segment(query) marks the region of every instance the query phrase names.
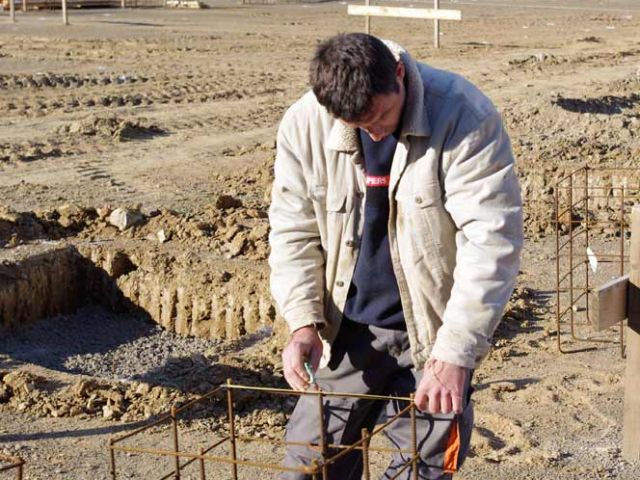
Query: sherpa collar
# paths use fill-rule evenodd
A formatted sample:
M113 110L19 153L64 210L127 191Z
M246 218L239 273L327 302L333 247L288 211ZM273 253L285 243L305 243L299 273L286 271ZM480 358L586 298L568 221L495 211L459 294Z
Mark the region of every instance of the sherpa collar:
M406 96L402 122L401 136L430 136L431 130L424 102L424 86L416 62L407 51L397 44L387 40L383 41L398 60L402 61L405 67L405 78ZM353 152L359 149L359 141L357 129L351 128L336 120L329 134L328 141L328 146L331 150Z

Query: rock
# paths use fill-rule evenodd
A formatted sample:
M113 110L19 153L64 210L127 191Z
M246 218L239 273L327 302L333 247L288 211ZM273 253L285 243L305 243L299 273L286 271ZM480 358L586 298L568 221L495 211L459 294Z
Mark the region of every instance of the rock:
M74 417L75 417L84 413L83 408L77 405L75 405L71 407L69 411L69 416Z
M108 420L108 419L112 419L114 417L115 411L112 405L108 404L102 407L103 417Z
M12 396L11 391L8 386L5 385L0 383L0 404L8 402Z
M69 134L78 134L82 132L83 128L83 126L81 122L74 122L67 126Z
M269 225L266 223L261 223L253 228L250 232L249 239L254 241L261 240L265 240L268 238L269 230Z
M97 215L100 220L104 220L110 215L112 211L110 207L106 206L104 207L100 207L96 209Z
M135 392L139 395L145 395L149 393L151 389L150 385L146 383L140 383L136 388Z
M244 235L236 235L233 241L229 245L229 258L233 258L243 253L243 251L246 245L246 239Z
M25 372L19 371L11 372L4 376L3 383L11 389L16 396L25 397L37 390L36 385L38 378Z
M133 226L142 224L144 220L144 215L138 210L122 208L118 208L112 212L109 217L109 223L118 228L121 232Z
M216 201L216 207L224 210L232 208L238 208L242 206L242 202L241 200L230 195L220 195Z
M71 390L73 394L79 397L88 397L90 392L94 390L97 386L96 382L92 380L81 380L72 386Z
M171 236L170 232L166 233L164 229L162 229L158 231L156 235L158 240L160 243L164 243L169 240Z
M513 392L518 390L517 386L514 382L510 382L506 381L504 382L500 382L494 383L490 386L492 391L497 393L502 392Z
M237 233L241 231L241 227L237 224L234 224L229 227L223 234L223 239L229 242L230 241L235 237Z

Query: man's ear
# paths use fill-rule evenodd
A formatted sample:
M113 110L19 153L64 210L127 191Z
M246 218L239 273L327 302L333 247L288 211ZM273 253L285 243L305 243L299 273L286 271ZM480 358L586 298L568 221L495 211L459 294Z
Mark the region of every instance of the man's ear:
M395 74L399 81L403 81L406 72L404 64L401 60L399 60L396 66Z

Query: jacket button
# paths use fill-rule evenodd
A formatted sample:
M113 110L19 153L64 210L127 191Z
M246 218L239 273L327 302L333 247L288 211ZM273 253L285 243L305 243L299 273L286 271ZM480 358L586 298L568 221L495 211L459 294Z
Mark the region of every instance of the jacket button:
M423 200L421 196L416 196L415 199L415 203L420 204L421 204Z
M355 242L352 240L347 240L345 243L346 246L352 248L355 246Z
M345 286L344 285L344 282L339 280L340 281L336 281L336 286L341 287Z

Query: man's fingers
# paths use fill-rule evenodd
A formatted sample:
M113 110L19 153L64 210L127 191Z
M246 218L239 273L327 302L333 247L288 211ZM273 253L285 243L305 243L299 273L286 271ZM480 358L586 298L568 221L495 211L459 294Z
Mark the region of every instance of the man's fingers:
M449 414L452 410L452 401L451 394L447 393L442 393L440 396L440 412L444 414Z
M284 367L284 374L288 384L295 390L305 390L308 383L303 375L302 377L299 372L294 368L289 365Z
M440 412L440 392L437 390L430 392L428 398L428 412L432 414L436 414Z
M288 346L283 353L283 370L285 378L291 387L296 390L306 390L309 381L308 376L304 368L304 355L300 348L295 343Z
M454 413L459 414L463 412L462 397L460 396L455 394L451 394L452 404L452 409Z
M416 406L420 411L424 411L426 410L427 402L427 397L426 393L422 390L419 389L417 390L414 398L414 402Z

